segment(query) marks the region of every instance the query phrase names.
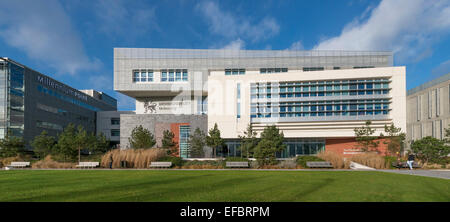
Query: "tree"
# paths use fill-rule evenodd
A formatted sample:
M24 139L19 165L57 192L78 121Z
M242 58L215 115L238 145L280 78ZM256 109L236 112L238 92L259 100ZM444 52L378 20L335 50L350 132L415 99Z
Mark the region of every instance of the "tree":
M97 136L93 133L92 132L89 136L89 144L90 144L89 148L92 153L106 153L108 150L110 146L110 142L103 133L101 133L98 135Z
M450 144L450 127L449 128L445 128L445 138L443 139L445 143ZM450 126L450 124L448 125Z
M9 130L4 139L0 139L0 156L1 158L17 156L17 155L22 153L25 149L25 143L21 137L12 136L10 131Z
M64 129L62 133L58 136L58 142L56 146L55 153L63 156L65 162L66 159L72 160L75 160L77 155L77 151L76 136L76 130L74 124L70 123L64 128Z
M211 147L213 152L212 152L214 157L216 157L216 150L219 148L224 146L224 140L221 138L220 131L218 128L218 126L216 122L213 128L209 130L209 134L206 138L206 144L210 147Z
M131 136L128 140L131 147L131 148L136 149L142 149L152 148L156 143L156 141L153 134L147 129L143 128L142 125L138 125L140 126L134 128L132 131Z
M385 138L386 139L383 143L387 145L387 147L388 151L392 154L397 154L399 157L404 147L404 141L406 137L406 134L402 132L400 127L396 128L394 124L392 124L389 126L385 125L385 129L384 130L387 134L385 137L382 133L380 136Z
M261 134L261 138L255 149L254 155L260 165L270 165L276 163L276 152L282 152L286 147L285 143L283 145L284 135L282 131L281 134L279 130L276 126L272 125L273 126L268 126L264 128L264 130Z
M243 157L249 158L253 157L255 147L256 147L258 143L258 139L256 136L257 134L253 129L251 124L248 124L247 131L245 131L243 136L239 135L239 137L241 141L241 145L239 148L241 151Z
M445 163L446 159L446 158L450 152L450 146L446 145L444 140L441 140L428 136L418 140L414 141L411 145L411 150L416 154L417 158L425 163Z
M205 133L202 131L197 127L194 132L190 137L188 142L190 146L189 148L188 157L203 157L204 155L204 151L203 149L206 144L205 137Z
M177 144L174 140L174 136L175 137L174 133L169 130L164 130L163 133L162 144L162 148L167 150L167 153L168 155L177 156L178 154Z
M375 140L379 137L371 135L375 133L375 129L372 129L370 125L371 125L371 121L369 120L365 122L365 126L363 126L359 128L358 127L354 129L355 134L357 143L358 143L358 146L363 152L374 151L378 152L377 148L380 142L376 141Z
M81 149L85 149L86 148L89 146L89 142L92 141L89 136L85 129L84 129L82 125L79 125L77 128L75 139L76 149L77 147L78 153L78 161L81 162Z
M31 143L34 152L39 158L40 159L51 153L52 150L56 143L56 141L54 137L48 135L47 131L43 130L40 135L36 136Z

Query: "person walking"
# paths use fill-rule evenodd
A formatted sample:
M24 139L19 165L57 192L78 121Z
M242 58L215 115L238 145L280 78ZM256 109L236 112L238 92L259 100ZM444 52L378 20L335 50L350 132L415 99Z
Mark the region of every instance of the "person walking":
M110 166L109 164L110 168L111 170L112 168L113 162L113 158L111 154L110 157Z
M413 171L413 167L414 161L415 159L414 154L410 153L408 156L408 158L407 163L411 171L412 169Z

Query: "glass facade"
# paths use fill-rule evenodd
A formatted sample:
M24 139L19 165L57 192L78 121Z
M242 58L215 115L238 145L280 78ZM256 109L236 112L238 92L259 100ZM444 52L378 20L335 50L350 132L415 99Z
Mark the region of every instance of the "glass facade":
M88 104L80 101L71 97L64 95L63 94L58 92L55 90L49 89L46 87L39 85L37 87L38 91L55 97L61 100L71 103L90 110L95 111L100 111L100 109L91 105Z
M25 89L24 84L24 68L12 63L4 61L0 61L0 66L0 134L0 138L4 138L7 132L10 132L12 136L22 137L24 128L24 113L25 109L24 100Z
M390 79L378 79L341 80L325 81L291 82L269 83L255 83L251 84L251 118L285 118L290 117L299 119L312 120L311 117L317 117L320 121L321 117L342 117L349 118L353 117L386 115L389 114L391 100L389 97L389 87Z
M282 152L276 153L276 158L288 158L295 157L301 155L315 155L320 152L325 150L325 139L316 139L299 138L295 139L286 139L284 143L286 145L286 149ZM226 144L223 148L219 148L216 150L217 156L222 157L243 157L240 148L241 144L240 140L229 140L224 143Z
M189 149L190 145L189 144L190 130L190 126L188 125L182 125L180 126L179 127L179 141L180 157L184 158L188 158L189 156Z

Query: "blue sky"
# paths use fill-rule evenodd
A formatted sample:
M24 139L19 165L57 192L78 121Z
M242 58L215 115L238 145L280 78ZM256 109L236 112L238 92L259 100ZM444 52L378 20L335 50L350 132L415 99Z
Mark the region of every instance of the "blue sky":
M0 0L0 56L9 57L38 71L79 89L92 88L105 92L117 98L120 110L134 110L134 100L113 91L113 47L192 48L287 49L316 50L324 49L341 50L390 50L394 52L394 65L407 67L407 90L450 72L450 0L427 0L317 0L312 1L289 0L248 0L224 1L202 0L198 1L176 0L145 1L141 0Z

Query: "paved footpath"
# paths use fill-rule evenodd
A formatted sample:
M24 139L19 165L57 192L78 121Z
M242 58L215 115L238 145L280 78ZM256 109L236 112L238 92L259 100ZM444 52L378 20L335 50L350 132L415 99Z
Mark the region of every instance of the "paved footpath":
M450 179L450 170L376 170L379 171L393 173L395 173L411 175L423 176L441 178L446 179Z

